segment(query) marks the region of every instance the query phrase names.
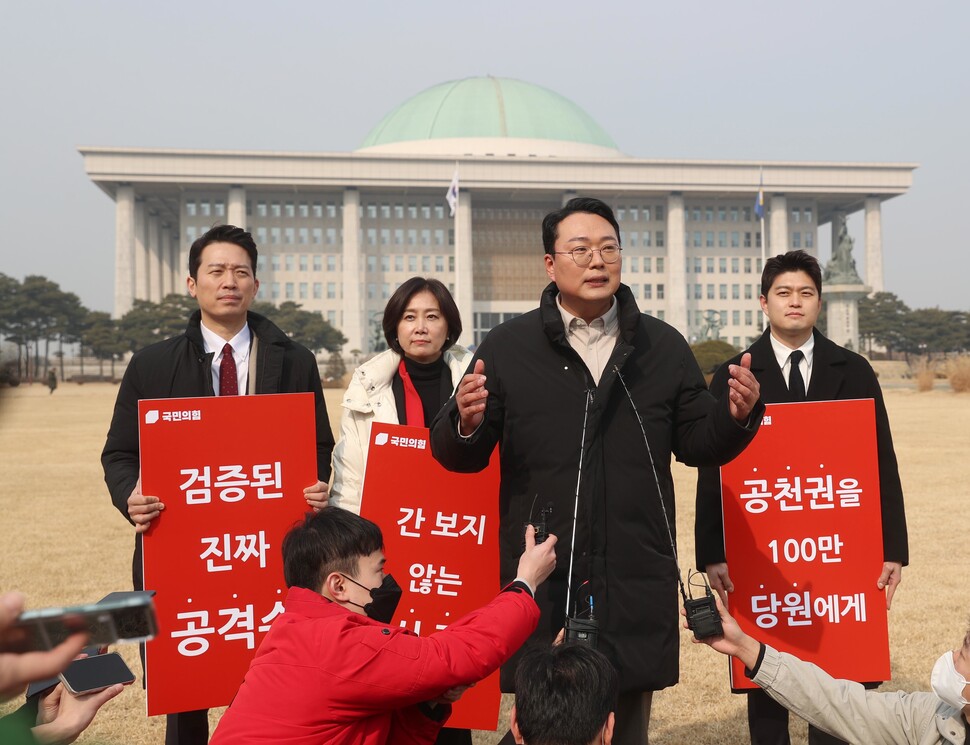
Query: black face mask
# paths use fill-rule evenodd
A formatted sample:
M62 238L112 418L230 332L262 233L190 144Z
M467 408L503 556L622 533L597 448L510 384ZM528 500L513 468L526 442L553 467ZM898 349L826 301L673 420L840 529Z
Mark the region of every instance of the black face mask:
M364 606L350 601L346 601L361 608L368 617L381 623L390 624L402 594L402 589L389 573L383 579L381 585L377 588L368 588L351 578L343 575L347 579L362 588L369 591L372 601Z

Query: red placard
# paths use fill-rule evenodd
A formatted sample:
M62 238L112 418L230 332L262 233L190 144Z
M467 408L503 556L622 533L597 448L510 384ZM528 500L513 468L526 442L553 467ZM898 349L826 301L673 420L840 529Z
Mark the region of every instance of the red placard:
M863 682L888 680L890 676L886 598L875 586L883 564L879 479L873 403L872 399L768 405L759 433L741 455L721 469L726 558L735 590L729 597L731 613L748 633L772 646L819 665L831 675ZM732 659L731 682L734 689L755 688L737 659Z
M443 629L452 621L489 603L499 590L498 501L500 474L497 448L486 470L475 474L459 474L445 470L431 455L428 429L376 423L372 427L360 513L382 527L388 572L393 573L404 591L393 622L422 636ZM497 671L463 694L447 723L447 727L496 730L501 696Z
M229 705L260 642L276 616L283 612L285 593L280 546L285 533L308 510L302 490L317 481L315 418L313 393L150 400L138 401L142 493L159 497L166 507L144 535L144 576L146 589L155 590L160 634L146 646L147 703L149 716Z

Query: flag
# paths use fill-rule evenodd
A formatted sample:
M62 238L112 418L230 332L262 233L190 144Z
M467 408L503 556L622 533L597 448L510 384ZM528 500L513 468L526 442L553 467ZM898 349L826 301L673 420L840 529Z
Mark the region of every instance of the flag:
M459 187L459 174L457 164L453 177L446 195L446 200L450 208L450 216L454 216L458 201Z
M763 180L763 173L759 179L759 187L756 198L754 208L754 212L758 219L763 219L765 214L764 203Z

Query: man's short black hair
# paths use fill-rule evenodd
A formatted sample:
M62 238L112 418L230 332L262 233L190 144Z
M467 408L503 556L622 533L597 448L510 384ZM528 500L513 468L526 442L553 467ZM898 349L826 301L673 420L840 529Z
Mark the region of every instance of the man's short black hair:
M204 248L213 243L222 242L234 244L244 249L249 256L254 277L256 276L258 253L256 244L250 233L243 229L235 226L226 224L213 227L193 242L189 252L188 266L189 274L193 279L197 279L198 270L201 263L201 255Z
M816 258L802 250L795 250L769 258L765 263L762 275L761 286L761 296L767 297L772 285L779 275L784 273L801 271L807 273L812 280L820 297L822 292L822 271Z
M555 243L558 237L558 225L566 218L575 213L588 213L598 215L610 223L616 233L618 244L620 240L620 229L613 212L609 205L599 199L590 197L576 197L569 200L563 207L548 214L544 217L542 224L542 237L545 254L555 254Z
M397 328L413 296L424 291L430 292L436 299L443 317L447 325L447 336L441 351L445 351L456 343L462 332L462 324L460 314L452 295L442 282L434 278L412 277L400 285L387 302L382 319L382 326L385 338L390 348L403 356L403 350L397 338Z
M316 513L308 513L302 523L293 527L284 538L282 545L284 576L287 587L302 587L319 593L328 574L338 572L354 578L359 573L359 559L383 548L383 540L381 530L376 524L349 511L328 505Z
M515 697L516 719L521 736L528 745L588 745L607 722L610 712L615 710L619 677L609 660L601 653L583 644L566 643L561 645L534 647L524 654L517 667L515 678Z

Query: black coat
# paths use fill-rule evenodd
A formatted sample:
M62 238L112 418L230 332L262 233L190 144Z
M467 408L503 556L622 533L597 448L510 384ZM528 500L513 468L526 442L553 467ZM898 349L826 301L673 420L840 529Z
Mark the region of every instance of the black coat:
M558 537L556 572L536 593L543 615L532 643L548 644L563 625L573 517L587 390L593 393L588 409L577 525L573 599L591 592L600 624L600 646L619 669L621 690L657 690L678 682L679 621L675 563L657 486L658 479L672 532L676 523L670 463L671 452L688 464L720 464L736 456L752 438L756 428L745 429L732 419L726 401L719 403L707 392L702 375L684 338L669 325L640 313L628 287L621 285L616 295L620 336L598 386L568 341L556 299L559 289L552 283L543 292L540 308L500 325L489 333L474 357L484 361L489 394L485 421L469 440L457 435L457 406L454 398L441 410L431 429L432 454L449 470L473 473L485 467L496 442L501 452L500 521L501 580L514 579L523 544L524 525L548 503L554 505L548 528ZM643 422L656 470L655 478L637 416L614 368L619 368ZM511 690L514 661L503 669L503 689ZM580 593L579 584L587 580L590 584Z
M812 372L806 394L808 401L874 399L875 411L884 552L884 560L908 564L908 539L902 490L887 412L876 376L867 360L861 356L837 345L815 330ZM700 468L696 496L695 531L696 560L699 567L725 561L719 471L715 468ZM747 351L752 354L751 369L759 381L762 401L766 403L783 403L792 401L791 396L770 342L770 332L766 331ZM717 369L711 383L711 392L721 398L727 389L727 365L739 363L740 354Z
M126 503L139 476L139 459L137 403L142 399L214 396L211 369L213 353L205 353L201 327L201 312L195 311L190 318L185 332L140 350L130 360L120 387L101 460L107 485L114 505L130 523ZM269 320L255 313L248 313L248 323L257 340L255 392L259 394L314 392L318 478L326 482L330 475L330 461L334 443L315 357L309 350L294 342ZM141 585L141 541L138 533L133 564L133 579L137 590Z

